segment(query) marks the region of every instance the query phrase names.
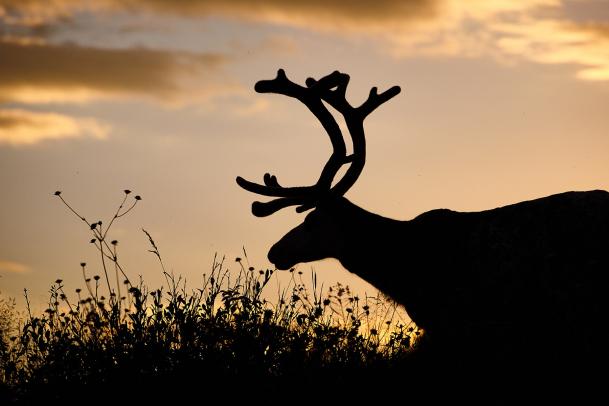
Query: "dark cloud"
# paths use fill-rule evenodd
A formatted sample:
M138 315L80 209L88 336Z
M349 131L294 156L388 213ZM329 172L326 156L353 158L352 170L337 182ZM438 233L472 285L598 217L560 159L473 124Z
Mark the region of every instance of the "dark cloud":
M128 11L136 11L149 10L188 16L196 15L227 14L243 18L280 20L287 19L292 21L325 22L323 17L331 17L332 21L350 24L362 24L390 21L425 18L435 15L439 7L445 0L303 0L161 0L95 0L84 2L80 0L0 0L0 7L4 8L6 14L17 18L24 17L23 21L35 22L45 18L64 17L79 11L115 10Z
M365 24L394 21L404 22L411 19L429 18L436 15L443 0L344 0L233 0L229 1L213 0L134 0L121 3L136 3L142 6L169 12L184 14L227 14L245 18L295 22L319 23L324 24L330 22L346 24Z
M70 100L70 91L76 96L107 93L116 94L138 94L170 99L178 96L181 91L181 82L185 77L203 74L214 70L225 62L225 57L219 54L199 54L180 52L170 52L140 48L132 49L109 49L82 47L73 45L28 45L0 41L0 54L2 58L0 65L0 101L20 101L20 96L35 97L36 91L42 96L51 93L57 94L62 93Z

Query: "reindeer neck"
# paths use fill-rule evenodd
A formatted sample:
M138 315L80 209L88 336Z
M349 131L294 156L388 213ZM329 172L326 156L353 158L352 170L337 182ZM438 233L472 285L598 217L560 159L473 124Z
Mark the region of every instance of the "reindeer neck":
M380 268L389 265L392 260L394 264L403 253L404 242L408 229L408 222L391 219L367 211L344 199L345 204L337 214L337 220L343 240L337 253L337 258L346 269L374 285L385 285L385 282L378 279L386 276Z

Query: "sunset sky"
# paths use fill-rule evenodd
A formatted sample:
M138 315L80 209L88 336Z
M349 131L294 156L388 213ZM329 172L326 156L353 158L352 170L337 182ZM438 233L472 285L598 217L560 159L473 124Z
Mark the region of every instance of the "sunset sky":
M79 262L87 261L91 275L100 271L88 229L52 195L57 190L89 219L108 221L127 188L142 196L139 206L116 226L120 258L132 279L140 275L153 287L161 283L159 268L141 228L147 229L157 241L167 267L186 277L194 289L210 266L214 254L225 255L232 268L244 245L253 266L267 268L267 248L304 218L289 208L263 219L252 217L249 204L258 197L237 187L236 175L259 181L267 170L278 175L286 185L314 184L332 150L326 134L305 106L285 96L254 93L255 81L274 78L279 67L297 84L339 70L351 75L347 98L359 106L373 85L383 90L398 84L403 92L374 112L366 121L368 156L363 174L346 196L365 209L393 218L409 219L434 207L473 212L570 190L609 189L609 0L429 0L325 1L83 0L0 0L0 291L23 304L22 291L27 286L35 303L42 303L51 282L61 277L70 291L82 285ZM342 281L357 291L374 291L331 260L298 267L307 273L313 267L326 284ZM386 272L408 272L408 253L378 252L395 258L395 268Z

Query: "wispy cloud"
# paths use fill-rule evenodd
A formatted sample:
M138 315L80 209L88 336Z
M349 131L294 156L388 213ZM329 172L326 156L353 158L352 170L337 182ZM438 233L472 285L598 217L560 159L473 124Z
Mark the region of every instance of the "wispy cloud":
M609 80L609 25L602 27L597 25L575 24L552 20L544 20L540 21L530 21L525 24L504 23L495 25L494 29L502 34L495 43L504 53L528 59L535 62L547 64L574 64L579 65L576 74L578 78L586 80Z
M30 268L26 265L17 262L2 260L0 260L0 273L13 273L20 274L30 272Z
M0 145L21 146L30 146L46 140L83 137L92 137L100 139L106 138L109 131L109 126L100 123L92 118L76 118L54 113L40 113L17 109L0 109ZM0 261L0 268L8 263Z

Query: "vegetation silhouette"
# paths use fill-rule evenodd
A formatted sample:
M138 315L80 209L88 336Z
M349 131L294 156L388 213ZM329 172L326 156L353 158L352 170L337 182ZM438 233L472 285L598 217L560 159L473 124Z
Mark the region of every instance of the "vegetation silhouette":
M373 87L367 100L358 107L353 107L345 98L349 75L334 72L318 80L308 78L304 87L290 81L283 70L279 70L276 79L259 81L254 89L261 93L276 93L297 99L312 111L331 138L333 152L316 185L300 187L282 187L276 177L266 173L262 185L237 177L237 184L250 192L277 198L268 202L253 202L252 211L255 216L267 216L282 208L296 205L298 213L313 209L301 224L289 232L269 250L268 258L279 269L289 269L298 263L330 258L338 259L346 269L372 284L404 306L416 324L424 329L428 371L471 369L480 375L517 368L524 374L550 373L572 379L605 364L609 339L607 318L609 255L609 195L606 191L568 192L485 211L466 213L443 209L428 211L409 221L398 221L367 212L342 196L355 182L363 169L366 153L363 120L375 109L399 93L399 86L379 94ZM343 116L353 143L353 155L347 155L341 130L324 102ZM342 179L334 179L342 165L350 165Z
M148 232L143 230L150 244L150 252L157 257L166 284L158 289L147 289L142 279L131 281L119 259L119 242L111 237L111 228L135 207L142 199L126 189L119 207L108 221L90 221L70 205L59 191L54 193L91 233L90 244L100 257L99 265L80 263L85 286L70 294L60 278L50 287L48 307L40 316L31 311L26 290L27 312L20 322L14 310L14 301L0 298L0 404L75 404L90 403L135 404L194 401L198 403L247 401L256 396L268 404L283 402L304 387L325 385L336 388L371 377L374 371L391 370L397 361L408 357L418 335L417 327L396 316L396 304L379 297L359 297L340 284L323 292L315 276L307 284L302 272L291 270L288 285L278 286L277 301L268 301L262 293L275 287L276 272L270 269L257 269L250 265L246 253L234 262L237 272L231 272L224 258L215 258L210 271L202 275L202 283L195 289L187 289L185 280L166 270L157 244ZM91 273L96 266L99 274Z

